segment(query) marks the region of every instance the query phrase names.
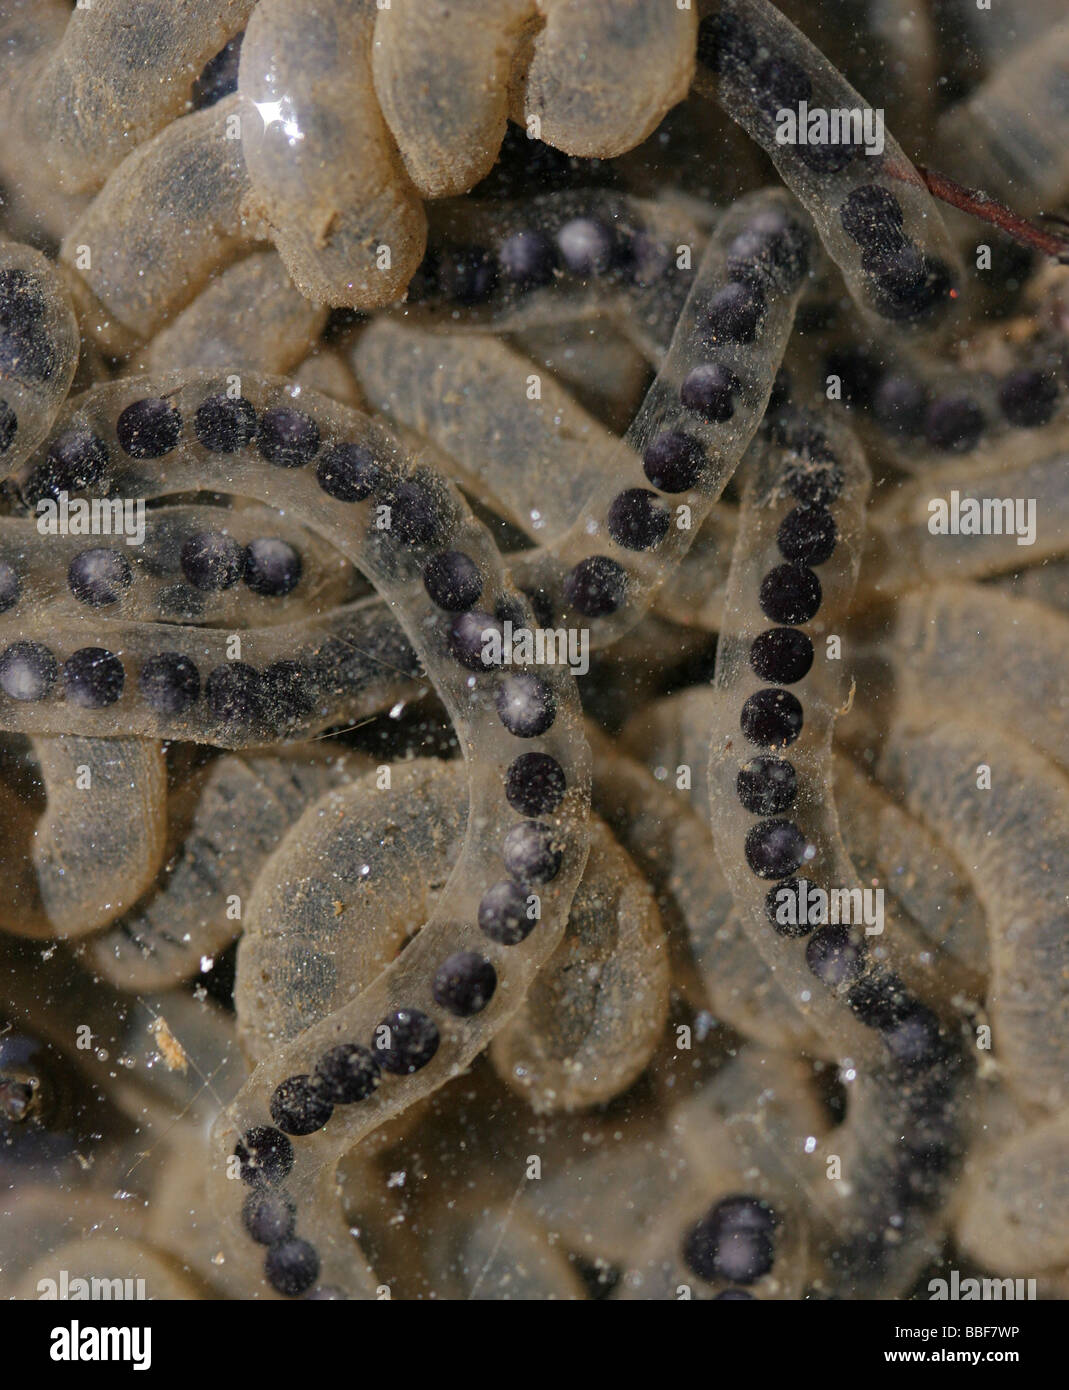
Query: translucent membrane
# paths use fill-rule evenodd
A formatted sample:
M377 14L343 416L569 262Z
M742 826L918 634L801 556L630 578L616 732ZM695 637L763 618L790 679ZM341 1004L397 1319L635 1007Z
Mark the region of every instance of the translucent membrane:
M239 1070L231 1020L221 1011L180 992L125 1000L85 972L73 972L62 951L34 949L33 989L24 993L14 979L17 960L5 949L5 1072L21 1058L41 1085L42 1116L8 1132L7 1158L14 1161L3 1213L3 1290L5 1297L42 1297L38 1280L49 1279L77 1300L81 1289L73 1280L86 1278L84 1297L211 1297L225 1294L224 1280L190 1197L203 1170L203 1132L221 1095L228 1094ZM163 1064L150 1023L161 1015L180 1042L189 1065L172 1071ZM52 1155L47 1181L36 1181L33 1168L18 1163L19 1148L64 1140L65 1150ZM75 1048L70 1022L74 1015L93 1031L93 1050ZM93 1130L75 1118L92 1105ZM115 1286L110 1280L127 1278L132 1284ZM143 1295L135 1280L145 1280Z
M672 196L646 200L601 188L533 195L520 201L448 200L429 209L428 253L409 289L404 313L423 323L456 331L512 331L589 321L600 323L606 314L654 363L659 363L670 342L708 238L711 210Z
M593 617L592 640L599 645L615 638L640 615L665 577L670 575L729 478L759 422L780 360L809 262L811 238L784 195L771 191L742 200L722 219L703 256L657 376L613 459L607 441L591 462L571 445L559 485L567 490L551 507L549 534L569 515L572 525L541 552L517 560L514 570L527 592L541 590L555 619L576 626ZM497 374L504 394L508 354L461 340L443 344L387 326L363 335L354 362L370 395L431 436L459 462L461 476L487 478L507 514L536 536L542 530L543 508L535 493L529 459L515 456L515 446L528 444L523 411L530 410L548 450L552 432L570 433L560 420L562 393L516 366L510 394L515 402L516 429L507 430L485 413L485 364ZM583 221L585 239L619 235L604 217ZM453 388L441 402L430 363ZM463 387L478 394L475 404L457 396ZM559 219L563 208L555 201L546 210ZM632 224L627 234L633 244L639 233ZM583 422L579 428L606 440Z
M782 1177L783 1166L773 1158L777 1151L800 1152L804 1137L826 1127L808 1080L808 1065L784 1054L741 1043L712 1080L684 1082L669 1053L654 1059L652 1083L666 1086L660 1103L630 1117L627 1124L593 1113L577 1118L570 1127L560 1119L546 1135L547 1159L542 1180L525 1185L518 1208L538 1219L551 1249L563 1247L592 1269L616 1300L708 1300L741 1285L757 1300L798 1297L806 1282L810 1250L806 1213ZM760 1232L732 1271L720 1262L737 1247L729 1232L743 1228ZM718 1234L718 1207L724 1224Z
M64 1271L68 1290L108 1289L109 1294L116 1289L145 1290L145 1296L155 1299L192 1300L214 1296L209 1287L182 1269L176 1260L146 1244L122 1237L98 1235L88 1239L80 1239L61 1245L28 1269L16 1285L11 1297L28 1299L41 1298L42 1280L48 1280L59 1287L58 1271Z
M177 623L222 629L263 628L334 617L334 611L360 590L351 565L317 533L264 506L170 505L136 508L137 498L91 499L59 489L65 496L37 497L28 515L0 517L0 574L8 576L3 621L26 628L47 621L60 624ZM31 477L26 489L32 497L42 490L43 473Z
M352 408L368 412L368 406L345 355L339 350L328 347L320 343L296 368L292 374L294 381L304 389L319 393Z
M831 257L836 261L856 302L870 321L920 334L938 328L953 303L961 272L935 201L897 143L883 128L882 120L809 41L766 0L721 0L702 24L697 87L708 90L771 158L788 186L806 206ZM846 112L851 123L844 131L830 124L833 112ZM824 127L810 122L810 113L825 113ZM779 113L794 115L793 129Z
M101 1064L116 1056L128 1041L130 1016L107 987L79 972L72 973L65 952L3 935L0 940L4 984L2 1010L5 1027L0 1056L6 1081L20 1075L36 1083L29 1112L21 1123L10 1124L11 1111L5 1103L5 1153L12 1176L32 1178L40 1161L48 1162L54 1201L61 1183L72 1190L89 1181L77 1155L91 1153L96 1174L114 1180L134 1156L138 1101L145 1095L134 1079L128 1087L100 1085L106 1076ZM10 1225L21 1225L21 1235L33 1230L34 1218L10 1220L19 1207L9 1191L5 1194L4 1253L23 1260L58 1231L51 1216L41 1221L41 1235L8 1246ZM88 1088L97 1086L91 1134L78 1127L78 1112L84 1112ZM93 1033L93 1047L79 1049L71 1021L73 1015ZM11 1265L5 1257L5 1276Z
M892 905L895 926L894 959L896 967L923 987L924 996L947 999L964 986L976 987L982 976L980 965L986 958L986 923L964 870L935 836L869 781L846 756L834 758L834 787L845 844L861 884L881 888ZM699 852L687 854L687 867L672 879L672 891L684 912L692 951L703 977L714 1012L748 1035L772 1045L826 1054L828 1044L796 1011L744 929L715 863L698 867L701 856L708 860L709 843L703 835ZM652 702L625 726L623 744L660 778L650 794L662 817L677 819L683 802L707 820L709 797L703 761L717 695L708 687L694 687L674 696ZM674 790L683 776L691 783L687 791Z
M630 758L605 739L591 739L598 767L593 802L654 886L673 955L673 979L682 985L694 1009L707 1010L743 1035L786 1050L820 1051L820 1040L791 1003L742 928L729 889L715 857L702 795L709 709L709 691L698 689L652 704L624 729L623 746ZM693 777L689 794L671 790L684 767Z
M664 362L621 444L615 478L595 485L571 528L548 551L516 563L521 584L544 589L564 621L577 625L592 617L592 640L600 645L619 635L641 614L662 582L689 547L695 533L733 473L762 416L790 329L802 279L754 262L754 275L769 277L769 296L756 324L742 327L715 296L727 287L730 297L744 291L728 266L728 249L764 214L769 214L804 255L809 236L783 196L770 191L740 201L718 226L699 267ZM729 401L706 405L702 393L706 371L728 386ZM636 534L621 520L634 507L659 522L656 532ZM634 487L647 496L632 498Z
M521 1195L520 1210L532 1215L574 1252L595 1250L603 1284L618 1284L618 1273L670 1199L688 1176L678 1146L668 1131L663 1115L646 1111L626 1127L605 1128L594 1114L558 1119L546 1136L549 1143L559 1136L554 1148L557 1163L544 1165L543 1180L529 1184ZM596 1142L577 1151L575 1141L582 1132L595 1137ZM618 1196L623 1189L634 1195L631 1201L621 1202Z
M938 35L947 60L961 59L963 50L969 78L978 72L982 75L1007 64L1020 49L1052 31L1065 14L1059 0L1007 0L1000 12L1000 24L989 24L990 14L971 3L957 4L940 16Z
M9 0L0 16L0 124L6 132L14 132L0 150L0 174L4 182L4 232L21 240L58 239L87 200L85 195L60 192L54 184L50 169L32 142L13 134L24 125L25 96L62 41L72 14L67 0ZM61 114L53 130L66 119Z
M0 19L0 34L3 40L0 56L5 76L11 85L4 88L4 100L6 108L9 91L13 88L20 70L35 71L39 70L49 49L59 44L70 18L70 8L65 0L11 0Z
M552 731L539 741L567 767L568 786L561 814L549 817L564 856L560 870L547 880L541 872L522 891L534 895L538 916L524 938L507 945L478 927L480 898L501 870L495 863L506 826L491 803L500 768L481 759L474 773L472 814L461 846L455 817L457 773L425 764L394 768L389 788L376 773L309 809L268 865L253 902L252 956L242 960L238 1007L247 1011L253 1052L271 1046L219 1131L213 1182L221 1225L228 1233L248 1188L225 1177L226 1158L235 1138L254 1124L269 1123L268 1099L286 1077L311 1071L329 1047L355 1041L384 1057L376 1026L403 1027L390 1010L416 1008L434 1022L437 1046L409 1067L388 1066L381 1086L360 1102L339 1105L316 1133L295 1140L293 1169L284 1183L299 1203L298 1235L318 1251L321 1281L365 1295L333 1194L332 1163L364 1135L456 1074L520 1008L535 970L546 963L562 937L569 901L585 855L572 852L580 831L578 802L584 791L576 741L565 747L570 713L562 701ZM433 983L461 950L474 951L494 966L495 988L482 1010L451 1013L438 1002ZM440 883L449 862L456 864L433 904L422 901L426 888L417 857L431 849L444 860L430 878ZM259 1287L255 1246L235 1230L232 1254L250 1288ZM355 941L343 931L346 911L364 918L369 907L377 924L374 938ZM383 850L383 816L392 826L402 862ZM395 959L396 948L429 907L428 923ZM446 796L437 801L428 778L434 775ZM363 802L367 807L368 821L351 813ZM344 951L339 961L330 946L335 937Z
M813 1162L804 1168L823 1267L820 1286L836 1296L854 1298L905 1297L919 1276L944 1247L955 1178L973 1126L973 1093L959 1065L918 1075L897 1067L880 1067L858 1076L845 1058L838 1071L847 1095L847 1118L812 1151ZM839 1159L839 1181L828 1164L833 1158Z
M587 759L571 677L561 665L539 668L536 707L553 714L548 726L521 739L503 721L496 693L509 674L482 663L479 639L506 612L522 624L532 621L522 602L505 589L499 560L490 541L446 482L425 465L412 469L390 437L355 412L280 381L245 376L240 399L226 396L227 379L199 373L102 385L71 405L56 433L81 441L72 464L92 460L92 482L78 472L77 492L152 499L209 490L270 505L319 534L372 579L387 598L454 720L463 751L480 750L471 774L471 821L430 933L419 939L355 1001L308 1031L292 1049L271 1058L250 1080L239 1107L220 1127L214 1178L221 1221L237 1241L243 1182L226 1178L227 1158L241 1132L270 1123L269 1096L285 1075L347 1037L376 1047L376 1027L391 1011L416 1009L433 1019L440 1041L432 1063L417 1076L391 1078L368 1103L302 1146L291 1190L306 1194L358 1137L450 1077L484 1046L486 1023L503 1020L521 1004L532 976L557 945L585 855ZM138 733L234 744L270 740L345 707L343 702L318 712L316 655L327 651L327 669L343 663L344 653L329 643L337 618L302 624L299 641L284 626L227 634L221 631L92 621L20 628L17 606L9 617L3 723L37 732ZM471 1027L443 1016L430 991L442 955L484 940L475 923L481 898L511 875L540 900L539 926L510 954L489 1013ZM349 1273L345 1236L331 1226L319 1241L324 1279L344 1283ZM437 556L459 556L464 599L428 563ZM522 763L510 773L511 801L501 787L520 754L545 755L535 775ZM470 600L488 607L471 622L447 605ZM169 659L146 677L147 661L163 654ZM185 659L201 676L198 693ZM44 456L26 468L26 485Z
M372 56L375 94L413 183L424 198L441 198L466 191L487 174L495 162L507 124L510 73L519 43L537 16L534 0L506 0L489 8L480 0L394 0L376 15Z
M940 36L933 14L909 0L852 0L848 23L842 23L842 12L827 8L820 0L783 0L776 7L823 51L835 67L850 73L859 91L879 94L879 100L886 103L888 120L907 149L922 148L932 123L940 69L937 41ZM947 34L955 54L961 41L960 31ZM981 12L974 28L984 30L984 16ZM972 10L969 4L960 17L967 23ZM1002 24L1000 43L1010 40ZM1041 0L1041 4L1056 4L1059 0Z
M1011 1086L1025 1099L1053 1109L1066 1105L1067 1068L1065 1022L1069 1009L1065 968L1067 901L1065 866L1069 843L1069 784L1063 771L1025 744L1011 722L991 710L992 724L964 719L957 705L954 720L927 729L917 721L916 707L906 703L899 720L889 728L878 761L878 775L917 817L932 826L968 869L989 923L991 973L987 1004L991 1016L993 1049ZM978 789L982 764L991 768L991 789ZM983 696L973 691L969 707L987 712Z
M14 814L8 853L9 890L0 912L5 930L33 937L77 937L101 927L132 905L153 880L163 858L167 823L165 770L159 743L137 739L111 740L64 736L34 738L31 751L45 790L46 808L31 826L27 815Z
M766 898L773 880L760 877L747 864L743 843L756 821L742 809L736 785L741 767L759 755L777 756L791 764L797 774L797 793L789 811L804 835L796 872L825 887L853 887L858 880L843 846L831 795L831 740L836 714L848 695L844 664L828 661L825 637L834 635L821 615L804 623L804 634L813 646L812 677L789 680L790 690L756 673L749 658L754 640L777 625L758 605L762 578L784 560L776 545L778 528L795 500L786 485L792 465L804 479L809 468L816 476L821 464L793 460L788 451L772 449L762 456L752 455L725 604L725 621L718 644L709 770L710 820L720 862L752 938L804 1013L816 1012L821 1025L853 1049L871 1050L871 1039L825 991L814 985L797 943L777 935L766 916ZM856 581L868 480L867 468L852 435L826 433L842 487L829 509L837 528L837 543L830 559L819 566L820 609L842 607ZM800 700L803 712L795 735L776 733L765 746L754 742L739 730L745 701L765 690L783 691L783 697L766 697L775 713ZM783 630L802 633L803 627L789 624ZM787 879L796 869L788 869L775 877Z
M1069 492L1066 485L1066 446L1057 438L1036 438L1028 447L1022 442L1008 457L1005 449L986 458L981 466L961 463L903 485L872 511L867 554L860 581L860 599L869 601L948 581L976 579L1013 571L1066 553L1069 522Z
M878 935L869 946L863 921L901 945L898 920L887 922L852 906L845 923L834 924L829 891L861 886L842 841L832 789L831 735L845 690L827 659L835 650L821 639L836 636L815 614L842 609L856 578L868 474L853 437L802 423L800 452L773 450L755 459L746 483L718 650L709 770L710 814L717 853L748 933L794 1003L839 1051L844 1079L853 1083L846 1124L813 1153L820 1161L838 1155L846 1183L828 1181L835 1171L810 1163L798 1168L820 1218L819 1243L827 1289L904 1288L933 1251L934 1212L945 1195L945 1175L960 1147L961 1063L936 1016L919 1005L889 966ZM787 506L797 501L835 519L834 545L810 556L820 572L789 559ZM796 907L801 884L829 892L827 910ZM940 1162L931 1165L925 1156L932 1145L939 1146ZM814 646L798 645L804 629Z
M53 179L70 191L95 190L131 151L187 110L193 81L202 68L245 23L255 0L196 0L178 10L164 0L96 0L93 4L73 10L58 46L40 53L35 64L23 67L12 95L19 122L12 133L48 163Z
M79 138L98 152L62 177L110 178L71 229L80 196L48 192L54 174L1 94L14 138L1 153L5 226L64 232L63 270L91 345L81 379L149 366L152 377L97 386L53 421L71 378L51 374L17 421L0 535L0 768L9 806L8 907L14 932L78 939L80 993L35 942L1 941L0 1065L9 1062L9 1014L61 1049L78 1015L112 1056L74 1062L109 1103L82 1179L71 1108L44 1137L66 1190L21 1185L3 1213L5 1293L54 1274L49 1249L72 1271L149 1273L151 1295L281 1294L573 1298L617 1280L614 1298L716 1298L735 1282L709 1260L722 1203L770 1208L768 1265L744 1284L758 1298L905 1296L948 1241L992 1268L1039 1272L1063 1292L1064 895L1056 892L1067 824L1063 703L1064 418L1009 433L989 399L1001 379L885 353L936 392L980 394L980 443L942 449L862 436L907 473L865 517L866 469L846 430L781 410L751 446L801 296L808 296L791 391L801 400L817 378L805 367L839 294L814 265L811 228L784 192L756 193L725 214L667 192L644 151L608 173L656 198L593 190L432 207L426 257L418 196L458 192L489 168L509 109L558 146L608 154L642 137L685 88L697 49L705 77L805 200L876 330L938 331L958 276L933 205L899 150L775 143L779 107L869 107L761 0L680 6L523 1L498 7L265 0L251 20L240 94L186 117L176 99L240 6L193 7L193 27L159 7L95 0L95 30L63 2L0 18L0 85L17 91L43 143L82 122L117 59L86 40L140 56L125 127L113 102ZM442 694L469 766L333 759L290 740L346 728L434 687ZM929 49L924 19L892 0L842 28L847 70L897 54L888 82L925 130ZM587 734L567 671L490 667L479 650L505 621L592 636L589 711L622 738ZM802 875L821 888L887 888L886 934L778 931L766 895ZM35 502L64 484L73 501L148 501L145 542L39 530ZM929 504L954 490L983 501L1036 501L1037 536L932 534ZM236 1031L199 988L240 929L240 1041L256 1069L219 1122L208 1163L202 1134L243 1082ZM667 180L695 168L704 188L746 184L724 144L706 177L686 112L664 128ZM355 1045L377 1089L326 1102L313 1079L333 1048ZM449 479L539 547L509 556L522 601ZM167 1035L147 1033L141 996L151 990L191 1065L126 1068ZM973 1023L990 1017L995 1037L985 1109L966 1122ZM1006 126L1022 178L1060 161L1032 114ZM309 356L331 304L376 303L395 304L389 318L341 320ZM846 1118L834 1124L814 1085L836 1063ZM294 1242L283 1253L251 1229L287 1216L295 1200ZM719 633L718 683L660 701L706 666ZM953 1209L947 1199L973 1125L982 1135ZM748 445L741 504L713 508ZM588 740L599 764L592 800L608 825L586 821ZM399 437L367 421L352 367ZM1031 105L1056 130L1060 94L1036 89ZM815 642L811 670L791 674L800 635ZM523 1177L529 1149L544 1159L542 1179ZM1041 326L1018 362L1052 346ZM212 760L192 743L250 750ZM438 737L434 711L412 742Z
M458 1209L455 1205L448 1222L436 1225L422 1249L429 1283L442 1298L459 1301L470 1298L513 1301L582 1300L588 1296L585 1286L565 1252L548 1245L543 1227L522 1213L516 1213L504 1224L501 1211L487 1212L485 1200L473 1200Z
M419 664L407 639L384 607L376 600L362 600L321 618L227 632L210 628L88 619L51 623L44 633L38 623L0 620L0 652L8 652L17 677L29 672L32 684L19 688L38 691L37 672L48 686L31 702L4 694L0 707L0 726L29 733L74 733L99 737L134 734L152 738L177 738L229 749L256 746L355 723L421 690ZM65 675L71 661L88 666L87 681L100 684L92 703L78 702ZM19 644L37 642L43 634L56 669L43 653L28 652ZM157 693L161 682L174 697Z
M236 95L175 121L132 152L114 171L90 205L65 235L60 259L84 285L80 319L106 350L126 351L136 339L147 340L206 286L210 278L253 239L264 234L260 223L247 220L249 186L238 125L239 100Z
M54 266L37 251L27 246L0 241L0 474L9 475L44 438L72 383L79 356L79 333L69 297Z
M183 311L157 333L144 354L146 369L154 373L183 367L228 369L237 364L245 369L272 374L286 374L309 353L327 321L328 309L314 304L296 289L276 252L259 250L221 271Z
M615 431L624 430L639 405L648 380L648 365L645 357L620 328L604 323L580 323L554 328L533 326L512 336L514 345L537 364L541 364L574 395L577 402Z
M390 963L438 899L464 835L465 770L462 764L423 759L389 767L389 789L374 768L312 803L291 834L280 840L257 881L239 951L235 999L243 1047L255 1062L267 1058L366 988Z
M600 820L592 823L590 856L572 905L565 938L532 986L519 1013L494 1039L490 1056L499 1074L538 1111L574 1110L605 1103L622 1093L644 1070L665 1027L668 1005L669 967L667 946L656 903L642 875Z
M235 405L229 425L246 432L259 419L260 444L213 452L198 440L194 427L201 406L224 410L228 380L194 373L185 377L130 380L99 388L72 405L58 429L101 441L93 459L104 459L90 491L151 499L212 488L266 503L286 512L334 545L338 553L365 571L391 601L419 652L433 639L437 656L468 703L468 671L454 654L458 644L481 665L481 627L467 630L455 611L432 608L422 569L438 551L467 553L483 580L477 601L492 615L498 603L487 580L489 545L447 483L424 464L413 470L390 437L358 414L278 380L244 377L245 406ZM230 634L168 629L153 652L138 629L93 622L60 625L48 635L54 661L67 662L76 648L101 647L113 659L91 677L91 700L71 701L69 677L49 681L50 664L42 654L19 651L17 670L33 678L5 700L0 721L21 729L99 733L133 732L200 739L231 747L309 728L309 720L339 716L328 694L346 654L329 641L337 620L329 617L307 627L300 648L281 627L261 636L248 632L235 647ZM141 698L146 661L164 650L194 660L201 690L172 712L147 705ZM373 668L391 676L412 672L386 633L372 645ZM14 608L7 617L5 649L27 635ZM369 629L358 629L351 647L367 650ZM328 667L327 708L321 709L323 659ZM255 669L227 675L225 666L236 659ZM415 613L438 613L430 634ZM357 609L357 619L375 627L375 612ZM118 433L115 424L129 406L135 410ZM136 456L161 449L156 459ZM392 643L394 659L381 655ZM521 607L506 610L522 620ZM135 452L126 452L120 434Z
M907 813L846 756L836 756L834 769L836 801L850 854L863 883L882 886L894 902L896 921L901 922L907 942L912 929L915 958L923 964L924 995L948 1001L963 986L974 991L983 979L986 960L986 920L964 867L932 830ZM904 942L896 941L896 960L902 960ZM934 959L919 954L934 949Z
M1064 72L1069 56L1069 23L1061 22L1012 54L964 101L953 106L938 122L935 148L940 166L957 178L1011 204L1022 215L1055 208L1063 201L1069 184L1066 135L1069 130L1069 106L1065 94Z
M886 373L874 390L869 419L875 418L874 437L880 449L903 472L933 481L963 473L969 466L979 473L1005 468L1008 453L1016 466L1051 449L1065 436L1069 415L1066 399L1059 392L1057 364L1053 355L1027 351L1018 354L1012 371L996 373L982 370L965 371L912 356L888 356L880 362ZM1035 388L1031 398L1023 397L1019 405L1027 413L1015 416L1012 394L1007 397L1016 377L1034 373L1042 381L1043 395ZM908 422L908 431L897 432L896 422ZM882 409L890 427L880 430ZM1027 424L1029 408L1040 414ZM909 414L904 402L917 401ZM889 397L891 410L887 416L885 402Z
M288 1042L360 990L394 959L410 936L413 922L422 920L437 902L463 833L462 798L465 776L462 765L423 760L390 768L393 797L383 802L380 770L318 801L279 847L257 881L240 950L236 997L243 1045L256 1061ZM605 1101L622 1092L643 1069L664 1026L667 997L667 960L663 935L648 887L603 825L595 822L593 851L570 911L568 931L518 1014L495 1038L493 1059L502 1076L538 1110L572 1109Z
M964 1250L987 1269L1032 1279L1043 1271L1064 1269L1069 1262L1069 1218L1066 1178L1069 1149L1069 1116L1063 1111L1004 1141L999 1147L987 1146L977 1154L966 1184L956 1231Z
M619 458L619 439L579 406L569 392L546 373L537 373L538 397L530 398L530 379L537 365L495 337L433 332L383 317L364 330L354 347L353 361L363 388L374 408L434 443L455 467L455 478L538 543L549 544L567 530L595 485L609 486Z
M1069 712L1063 699L1069 674L1069 624L1064 616L1035 601L1002 595L985 587L969 585L942 585L903 598L897 606L889 635L874 651L891 664L893 697L899 705L938 708L956 716L960 708L983 710L983 718L1025 740L1064 770L1069 770Z
M767 1064L790 1073L792 1062L781 1055L763 1056L755 1046L745 1046L703 1089L673 1112L660 1166L674 1181L654 1184L657 1206L625 1256L620 1296L626 1300L678 1299L688 1290L692 1298L708 1299L740 1283L758 1300L795 1299L801 1295L809 1263L811 1237L808 1214L794 1191L782 1154L800 1152L815 1109L791 1087L769 1089ZM722 1202L728 1207L727 1230L734 1225L761 1232L757 1239L742 1243L753 1261L741 1279L734 1278L722 1246L735 1243L715 1235Z
M85 944L83 953L93 969L121 990L143 992L168 988L203 971L243 928L248 913L247 902L264 863L288 829L314 799L348 775L357 758L300 757L297 748L291 758L224 756L210 765L185 794L195 800L187 820L179 817L179 834L164 878L114 925Z
M690 549L656 596L655 611L676 623L716 631L722 626L724 590L734 546L737 523L735 507L721 499L720 503L709 513Z
M536 117L541 138L572 155L610 157L624 153L652 133L669 109L686 96L694 71L694 48L697 25L696 8L667 5L634 5L628 0L536 0L544 25L535 37L529 63L517 87L513 118L527 126Z
M372 80L370 45L377 9L375 0L263 0L254 11L243 42L239 71L242 141L255 201L271 227L274 242L299 290L316 302L367 307L388 304L403 290L423 255L426 223L416 191L405 174L392 137L380 114Z

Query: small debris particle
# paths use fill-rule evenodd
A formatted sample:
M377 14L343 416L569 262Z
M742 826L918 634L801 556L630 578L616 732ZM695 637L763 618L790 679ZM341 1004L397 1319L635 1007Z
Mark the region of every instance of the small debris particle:
M169 1071L186 1071L188 1067L188 1060L183 1048L171 1031L166 1021L162 1016L157 1016L148 1027L154 1036L157 1048Z

